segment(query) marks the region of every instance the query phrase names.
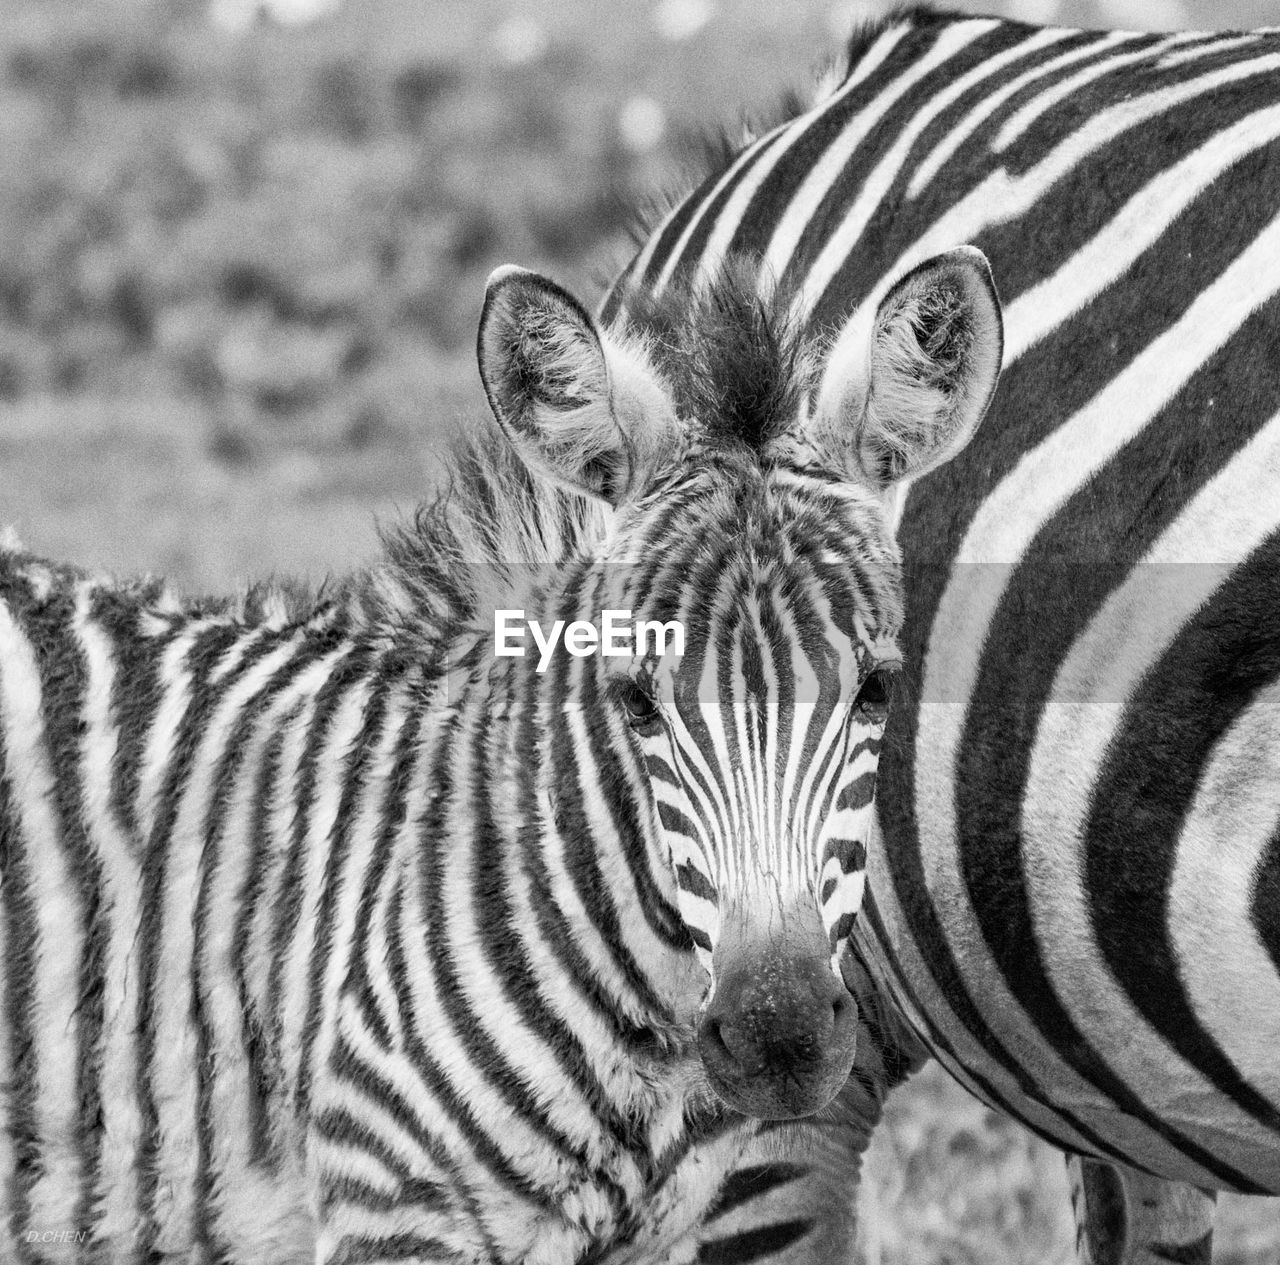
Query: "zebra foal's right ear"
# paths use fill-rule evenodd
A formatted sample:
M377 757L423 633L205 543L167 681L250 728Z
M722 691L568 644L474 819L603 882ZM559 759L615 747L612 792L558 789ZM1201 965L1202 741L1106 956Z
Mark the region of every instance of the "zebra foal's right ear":
M512 266L496 270L488 280L478 335L478 359L481 378L497 422L530 468L569 488L618 506L640 487L669 437L675 416L666 393L644 354L602 331L575 297L545 277Z

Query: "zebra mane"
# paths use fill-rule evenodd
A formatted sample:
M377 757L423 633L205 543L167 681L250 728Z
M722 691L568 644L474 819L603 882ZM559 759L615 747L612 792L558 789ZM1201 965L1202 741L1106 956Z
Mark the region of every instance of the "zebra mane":
M766 279L762 280L759 262L752 257L734 256L709 280L676 280L657 297L639 286L622 294L619 321L640 338L672 396L677 415L687 420L705 442L714 445L741 445L760 456L795 418L803 401L816 387L823 343L792 316L786 297Z
M784 91L773 104L758 112L742 112L736 124L711 125L689 130L680 139L673 172L666 187L632 204L625 228L633 247L639 250L671 211L694 190L724 174L743 149L759 137L791 122L813 105L815 94L792 88ZM599 278L603 286L611 284L619 269L615 268ZM817 96L824 95L826 76L820 72L816 77L819 85Z
M317 584L287 576L272 576L241 584L230 594L190 593L166 578L146 573L120 576L105 570L47 559L26 549L12 525L0 529L0 584L20 580L41 603L63 587L84 587L92 596L99 617L109 622L116 617L131 629L139 627L152 632L193 619L277 630L304 624L323 625L342 609L345 593L343 582L327 578Z
M906 23L923 27L964 16L957 11L937 9L928 3L901 4L876 17L862 21L853 30L845 46L843 57L817 67L811 84L802 89L788 87L770 107L741 115L736 125L727 124L689 131L682 139L675 170L668 187L631 205L626 230L634 249L640 249L675 208L696 189L722 176L746 147L760 137L795 120L842 84L878 37L893 26ZM597 277L602 287L609 287L620 268L615 268Z
M938 8L930 3L903 3L874 18L860 22L851 35L846 47L843 78L847 78L870 49L874 42L886 31L901 25L908 25L924 28L971 16L956 10Z
M594 546L604 533L605 517L601 505L534 478L489 417L451 445L441 486L405 521L381 529L383 560L352 585L348 595L357 617L377 638L418 646L434 657L444 641L474 628L497 607L520 605L520 598L537 576Z

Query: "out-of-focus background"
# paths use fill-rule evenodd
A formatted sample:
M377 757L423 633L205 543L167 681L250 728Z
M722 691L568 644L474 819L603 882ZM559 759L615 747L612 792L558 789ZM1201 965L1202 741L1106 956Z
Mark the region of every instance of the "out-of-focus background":
M483 409L472 342L485 274L503 261L543 268L593 302L602 281L628 255L631 208L681 180L681 152L701 128L768 105L838 53L848 31L887 6L863 0L258 0L6 0L0 10L0 517L40 552L94 566L168 573L190 590L217 590L272 571L320 577L373 556L375 519L410 509L430 485L443 438ZM870 1221L885 1262L1067 1262L1072 1242L1062 1161L931 1073L894 1101L870 1159ZM1277 0L950 0L950 7L1057 23L1138 28L1251 26L1280 21ZM1228 1201L1218 1261L1275 1261L1280 1243L1280 1210L1271 1202Z

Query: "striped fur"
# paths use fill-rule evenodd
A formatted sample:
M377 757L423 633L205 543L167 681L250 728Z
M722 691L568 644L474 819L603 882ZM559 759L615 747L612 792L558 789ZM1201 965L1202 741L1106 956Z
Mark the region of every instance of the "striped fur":
M601 310L617 320L633 300L714 275L728 259L748 262L802 323L827 333L838 361L845 338L903 268L945 245L970 240L988 256L1005 303L1006 347L1001 392L976 438L954 462L912 485L897 508L907 587L903 701L889 726L877 795L879 827L856 948L937 1057L972 1091L1069 1151L1164 1178L1171 1236L1199 1187L1280 1193L1280 782L1280 367L1280 37L1273 32L1163 35L1052 29L915 9L869 27L853 40L845 78L804 110L735 152L655 227ZM1202 1259L1204 1222L1189 1218L1196 1243L1150 1238L1090 1247L1092 1260ZM1132 1174L1107 1180L1116 1190L1142 1187Z

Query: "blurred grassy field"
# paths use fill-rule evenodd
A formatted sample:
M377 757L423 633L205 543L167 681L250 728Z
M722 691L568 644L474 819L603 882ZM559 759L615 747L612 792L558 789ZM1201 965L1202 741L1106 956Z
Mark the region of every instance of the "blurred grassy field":
M882 6L825 0L639 0L625 5L579 0L351 0L324 20L302 26L216 27L204 0L7 0L0 12L0 513L33 549L93 566L169 573L189 588L217 590L272 571L321 576L372 556L375 520L411 507L430 484L443 437L483 407L471 351L484 275L503 261L541 267L590 298L628 251L630 206L680 179L683 142L708 121L766 105L839 50L840 36ZM868 1193L873 1256L892 1262L1066 1262L1072 1240L1061 1159L968 1099L934 1070L893 1101L872 1152ZM1272 0L1188 4L1175 0L1023 0L1003 5L960 2L951 6L1093 25L1239 27L1278 19ZM1219 1261L1276 1261L1280 1221L1272 1202L1227 1201Z

